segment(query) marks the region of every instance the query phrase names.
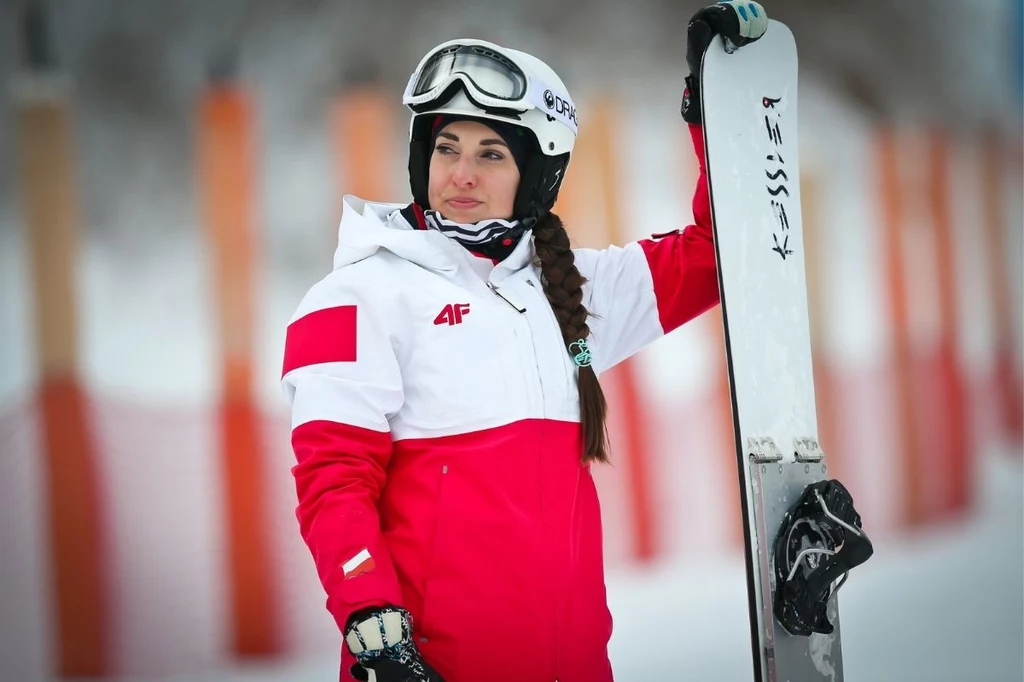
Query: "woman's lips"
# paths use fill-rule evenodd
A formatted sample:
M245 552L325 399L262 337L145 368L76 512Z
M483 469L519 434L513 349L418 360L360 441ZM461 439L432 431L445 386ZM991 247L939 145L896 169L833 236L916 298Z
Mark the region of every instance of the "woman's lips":
M454 208L463 210L473 208L481 204L482 202L473 199L456 197L448 200L447 203Z

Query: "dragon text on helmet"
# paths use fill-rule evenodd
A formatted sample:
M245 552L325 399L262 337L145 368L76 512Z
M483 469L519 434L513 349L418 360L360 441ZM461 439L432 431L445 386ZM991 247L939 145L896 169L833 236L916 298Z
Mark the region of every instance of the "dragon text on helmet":
M569 119L578 126L575 107L572 103L556 95L550 90L545 90L543 94L545 105L556 113Z

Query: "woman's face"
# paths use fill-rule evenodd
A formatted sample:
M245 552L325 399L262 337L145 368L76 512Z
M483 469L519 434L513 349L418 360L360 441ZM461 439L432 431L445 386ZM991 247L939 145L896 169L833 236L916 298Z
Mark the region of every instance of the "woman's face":
M448 124L438 134L431 154L429 168L428 199L432 209L439 212L447 219L461 223L474 223L489 219L511 219L520 174L510 150L498 134L485 124L476 121L460 120Z

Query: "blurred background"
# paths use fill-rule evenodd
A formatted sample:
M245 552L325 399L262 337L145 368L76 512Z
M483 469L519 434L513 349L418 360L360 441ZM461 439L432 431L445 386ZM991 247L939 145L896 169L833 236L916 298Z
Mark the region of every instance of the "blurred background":
M295 520L287 414L278 384L285 326L305 290L329 271L342 194L407 202L404 83L426 49L453 36L479 37L535 53L561 73L578 105L583 131L558 208L579 245L619 243L688 225L697 164L678 110L685 68L685 26L701 1L405 0L1 1L0 6L0 435L0 680L102 679L201 680L336 680L339 639ZM1024 485L1022 473L1022 328L1024 260L1021 1L773 0L766 10L794 30L800 55L800 160L819 424L831 473L850 487L877 554L852 573L841 602L847 680L1010 681L1024 680ZM600 469L617 680L752 680L734 454L720 316L717 308L602 377L612 408L613 466ZM667 620L675 626L669 644L650 635Z

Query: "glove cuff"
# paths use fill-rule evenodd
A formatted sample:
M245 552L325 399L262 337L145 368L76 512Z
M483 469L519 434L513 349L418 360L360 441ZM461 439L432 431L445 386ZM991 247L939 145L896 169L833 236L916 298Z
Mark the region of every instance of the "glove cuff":
M697 78L691 74L685 78L685 86L682 98L680 112L683 119L688 123L696 125L702 125L702 116L699 83Z
M412 644L413 619L410 613L403 608L389 606L375 609L362 618L353 619L345 633L345 643L359 663L383 657L395 657L398 651Z

